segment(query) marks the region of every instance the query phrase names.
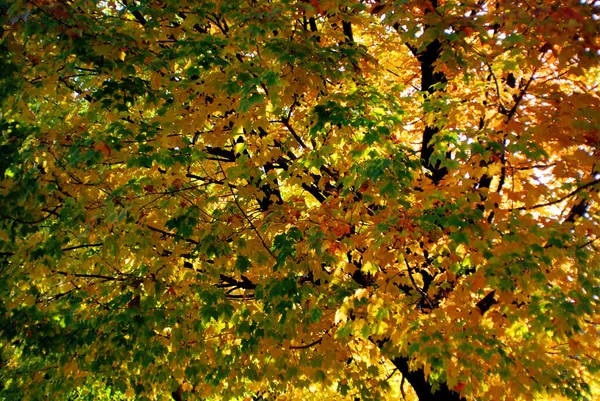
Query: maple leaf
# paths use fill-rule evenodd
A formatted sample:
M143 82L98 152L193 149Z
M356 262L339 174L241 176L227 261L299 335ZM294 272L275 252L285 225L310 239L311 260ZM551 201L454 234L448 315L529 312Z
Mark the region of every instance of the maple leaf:
M600 182L598 157L599 11L591 2L459 1L364 2L351 0L142 2L14 1L0 9L0 319L0 399L26 399L169 400L314 399L357 400L577 400L598 398L600 295Z
M105 157L109 157L111 155L112 151L112 150L109 145L104 142L100 141L102 142L99 142L94 145L94 149L102 153Z

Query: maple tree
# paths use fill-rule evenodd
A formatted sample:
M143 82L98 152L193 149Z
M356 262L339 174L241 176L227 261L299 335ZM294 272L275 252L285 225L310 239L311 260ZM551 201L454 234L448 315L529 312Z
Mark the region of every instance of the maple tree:
M598 1L287 0L169 1L145 0L97 1L18 0L0 3L0 132L0 396L4 399L240 399L483 400L584 399L593 395L600 366L600 258L598 250L600 166L599 59L600 5Z

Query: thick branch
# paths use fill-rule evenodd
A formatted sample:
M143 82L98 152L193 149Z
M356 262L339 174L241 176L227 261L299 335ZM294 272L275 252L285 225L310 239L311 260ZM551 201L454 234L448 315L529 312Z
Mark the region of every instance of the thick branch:
M242 289L250 289L252 290L256 288L256 284L255 284L245 276L241 276L242 280L241 281L225 275L220 273L220 279L224 282L216 287L223 288L227 288L232 287Z
M465 399L460 396L460 394L449 389L445 383L441 384L438 390L434 392L431 384L426 379L425 371L422 368L410 371L409 364L409 357L398 357L391 360L394 365L409 382L417 394L419 401L464 401Z
M135 10L129 10L136 20L138 22L143 26L145 26L147 21L146 20L142 13L138 10L137 9ZM123 0L123 4L128 8L129 8L129 5L127 0ZM134 4L135 6L135 1Z
M421 90L427 93L428 98L440 89L440 84L444 84L447 80L444 73L435 70L435 64L441 53L442 43L437 39L425 47L421 52L417 54L417 58L421 66ZM435 148L433 142L433 136L439 132L439 128L434 125L429 125L424 128L421 150L420 154L422 163L431 173L431 179L436 185L440 182L448 172L445 167L441 167L441 163L438 161L434 163L430 159L434 152ZM431 101L426 98L426 102Z

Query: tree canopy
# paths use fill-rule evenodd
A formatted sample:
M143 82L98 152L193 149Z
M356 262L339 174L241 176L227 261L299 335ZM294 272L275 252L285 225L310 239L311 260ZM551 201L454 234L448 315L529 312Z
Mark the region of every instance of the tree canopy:
M74 399L199 400L489 400L592 399L600 370L600 115L599 110L600 1L379 0L120 0L14 0L0 4L0 398L9 400Z

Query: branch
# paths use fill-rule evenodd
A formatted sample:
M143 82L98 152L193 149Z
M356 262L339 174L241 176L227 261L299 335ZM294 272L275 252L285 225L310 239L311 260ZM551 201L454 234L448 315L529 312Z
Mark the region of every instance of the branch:
M479 310L481 314L482 315L483 315L495 304L499 302L495 299L495 290L492 290L491 292L487 294L484 298L477 302L476 306Z
M434 309L433 305L431 301L427 295L416 283L412 274L412 269L409 264L405 257L404 259L405 263L406 264L411 282L416 290L421 294L422 298L426 300L429 305L431 309Z
M442 44L439 39L435 39L422 50L415 55L420 64L421 70L421 91L426 92L425 103L429 102L431 96L438 90L437 85L447 83L447 76L442 72L436 70L436 64L440 56L442 49ZM438 127L434 124L430 125L426 125L424 129L420 155L421 162L431 173L431 179L437 186L448 172L447 168L442 167L439 159L434 165L430 160L434 152L435 148L432 142L434 137L439 131Z
M215 156L219 156L225 158L227 162L235 162L236 160L235 153L231 150L226 150L221 148L215 147L206 147L205 150L208 153Z
M354 43L353 33L352 28L351 22L343 20L342 23L343 31L346 38L346 42L349 43Z
M51 215L60 216L56 212L56 210L61 206L57 206L52 210L46 209L42 209L42 211L44 211L48 213L48 215L40 218L41 219L31 221L27 221L12 217L7 215L6 215L2 217L16 222L20 224L34 225L43 222L48 219Z
M590 182L579 187L563 197L549 202L529 207L525 206L513 209L511 210L532 210L553 205L560 203L576 194L586 188L591 187L600 183L600 179L597 179Z
M231 194L236 205L244 217L248 222L253 231L255 232L262 244L269 254L274 260L278 260L276 257L267 245L261 234L243 209L239 203L237 198L230 184L228 188ZM223 168L219 162L219 167L222 173L227 181L227 176Z
M512 118L516 112L519 105L522 100L528 89L528 88L534 79L535 74L537 70L537 66L533 71L529 79L526 84L520 92L512 108L508 111L507 116L506 123L510 122Z
M247 294L239 295L229 294L229 290L228 293L225 294L225 297L229 299L240 300L250 300L255 298L256 297L252 294Z
M129 10L138 22L143 26L145 26L147 21L146 20L142 13L138 10L132 10L134 11ZM123 3L128 9L129 7L127 0L123 0Z
M172 237L176 237L176 235L174 234L146 224L146 227L152 231L162 234L164 236ZM194 240L189 238L185 238L185 241L197 245L199 244L199 241Z
M281 121L288 130L303 149L307 149L307 146L289 123L289 118L285 118L281 120Z
M102 279L106 281L124 281L128 278L124 277L114 277L97 274L74 273L73 273L62 271L56 271L56 270L52 272L65 276L72 276L80 278L97 278Z
M306 349L312 347L321 343L323 338L323 337L320 338L308 344L300 346L289 346L289 349Z
M388 375L384 381L388 381L398 370L398 368L394 368L390 374Z
M460 394L449 389L445 383L441 383L434 395L432 385L428 382L423 368L415 369L410 369L409 364L410 357L400 356L392 359L391 361L413 388L416 393L419 400L433 400L456 401L461 401L466 400L460 396Z
M488 68L490 72L490 76L492 77L496 87L496 90L500 107L502 111L506 112L506 109L502 102L499 84L498 80L493 70L491 65L486 61L485 63Z
M51 296L46 296L46 298L40 297L36 299L35 304L50 301L54 301L64 296L68 295L76 289L78 289L76 285L75 288L73 288L65 292L56 294Z
M255 284L244 275L241 276L243 280L239 281L231 277L227 276L221 273L219 278L227 284L218 284L217 287L220 288L225 288L232 287L240 289L251 289L251 290L256 288L256 284Z
M574 223L577 218L581 217L587 212L590 205L590 204L587 199L582 199L582 200L572 207L570 212L568 216L565 221L565 222L569 222Z
M85 248L95 247L99 247L103 246L103 243L98 243L94 244L85 244L74 246L64 248L60 249L63 251L67 251Z
M85 94L81 91L69 83L68 83L66 79L60 76L59 81L61 82L69 89L74 92L78 95L83 96L84 99L90 103L92 103L94 99L91 95L87 94Z

